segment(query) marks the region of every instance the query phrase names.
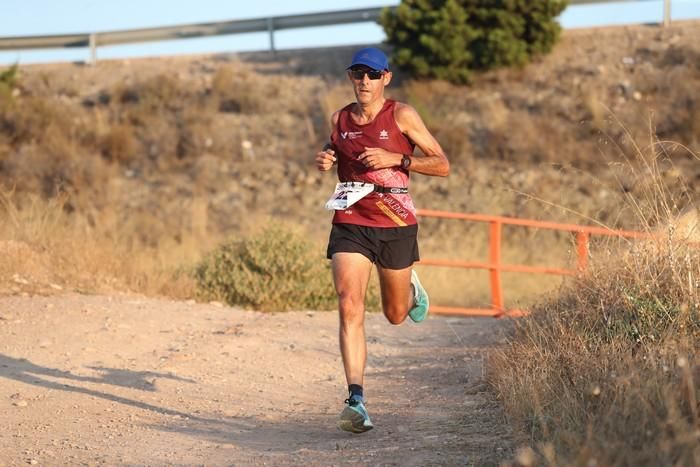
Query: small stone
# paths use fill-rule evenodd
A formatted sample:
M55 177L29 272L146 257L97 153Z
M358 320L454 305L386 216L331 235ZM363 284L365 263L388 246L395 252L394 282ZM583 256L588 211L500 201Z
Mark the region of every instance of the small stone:
M222 303L218 301L210 301L209 304L216 307L222 308L224 307L223 303Z
M57 284L53 283L49 283L49 287L51 288L59 291L63 290L63 287Z
M13 405L17 407L27 407L28 405L27 401L24 400L20 400L13 403Z
M13 281L18 284L26 285L30 284L28 280L23 278L17 274L14 274L13 277Z
M537 459L534 451L529 447L520 448L516 454L515 459L518 465L524 467L529 467L535 465Z

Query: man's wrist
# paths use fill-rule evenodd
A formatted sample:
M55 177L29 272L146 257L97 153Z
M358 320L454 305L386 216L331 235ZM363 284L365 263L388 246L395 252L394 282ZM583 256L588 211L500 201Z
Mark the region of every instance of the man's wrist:
M409 170L410 165L411 167L412 160L410 156L406 154L403 154L400 163L400 167L405 170Z

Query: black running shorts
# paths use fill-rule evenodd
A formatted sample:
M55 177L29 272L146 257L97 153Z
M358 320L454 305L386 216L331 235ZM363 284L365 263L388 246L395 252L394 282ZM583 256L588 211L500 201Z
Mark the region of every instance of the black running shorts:
M333 224L328 243L327 258L331 259L335 253L344 252L359 253L386 269L405 269L420 259L417 240L418 224L401 227L392 227L386 228L365 226L350 224Z

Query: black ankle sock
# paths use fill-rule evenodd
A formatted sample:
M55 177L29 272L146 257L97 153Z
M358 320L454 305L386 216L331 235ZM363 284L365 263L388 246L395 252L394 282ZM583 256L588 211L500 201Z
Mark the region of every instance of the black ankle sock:
M351 384L348 386L348 390L350 393L350 397L356 395L362 398L363 396L363 387L360 385L355 384Z

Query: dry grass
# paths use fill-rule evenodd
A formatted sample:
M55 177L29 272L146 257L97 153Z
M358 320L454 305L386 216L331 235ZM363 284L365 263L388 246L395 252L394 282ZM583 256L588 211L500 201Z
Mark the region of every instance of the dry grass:
M506 407L510 421L521 433L520 442L531 446L553 465L646 465L696 465L700 461L698 405L700 373L697 354L700 335L700 304L698 300L700 257L697 252L683 251L681 262L670 268L669 255L631 258L617 266L576 281L566 293L552 302L538 307L533 318L521 321L511 345L494 355L491 381Z
M3 259L0 265L0 293L55 293L61 290L76 291L84 293L134 292L183 298L194 296L194 283L181 267L192 263L200 253L202 247L194 234L185 234L183 239L178 243L164 239L156 246L144 245L138 241L140 231L147 224L136 219L129 225L119 225L113 213L103 212L90 216L66 212L70 197L64 194L47 200L34 196L21 198L10 192L0 192L0 215L4 221L0 229L0 249Z
M559 295L535 307L532 317L517 322L511 342L492 357L491 383L501 399L524 447L515 461L516 465L698 465L700 461L700 361L700 249L684 241L698 238L697 215L684 216L679 223L679 206L683 204L664 177L662 168L667 162L667 145L652 141L648 147L638 147L634 168L645 181L641 196L627 195L627 203L638 216L640 225L657 238L636 244L609 242L594 250L595 267L586 274L571 281Z

